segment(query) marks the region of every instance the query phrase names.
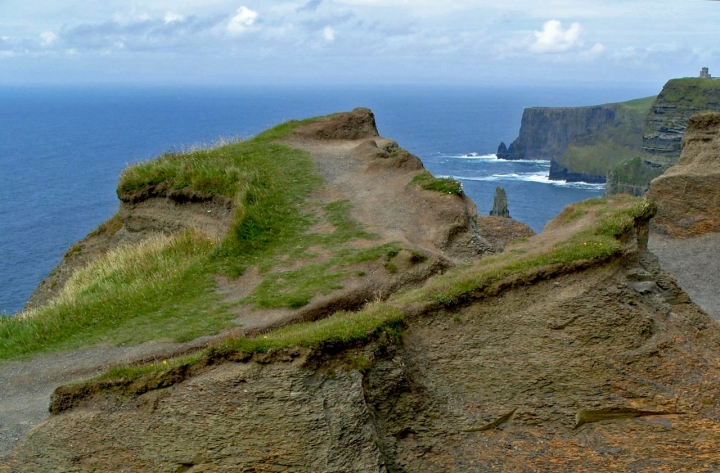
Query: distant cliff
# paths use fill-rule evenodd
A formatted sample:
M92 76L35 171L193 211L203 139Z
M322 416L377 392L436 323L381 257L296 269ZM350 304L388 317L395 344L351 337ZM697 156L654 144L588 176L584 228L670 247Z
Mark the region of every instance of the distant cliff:
M691 237L710 232L720 232L720 112L701 112L690 118L687 125L687 132L683 139L682 154L678 162L662 175L653 181L647 196L658 204L658 213L653 222L654 229L678 238Z
M653 178L660 176L666 169L678 162L682 149L681 143L685 133L689 118L694 114L701 111L720 111L720 81L711 79L689 78L669 80L650 108L644 123L640 158L623 163L610 170L608 174L606 196L618 193L628 193L640 196L647 192Z
M508 148L503 142L498 149L498 157L502 159L544 159L551 160L550 179L559 180L594 182L605 182L607 171L614 165L636 156L641 151L643 120L654 97L626 102L584 107L546 108L537 107L524 110L519 136Z

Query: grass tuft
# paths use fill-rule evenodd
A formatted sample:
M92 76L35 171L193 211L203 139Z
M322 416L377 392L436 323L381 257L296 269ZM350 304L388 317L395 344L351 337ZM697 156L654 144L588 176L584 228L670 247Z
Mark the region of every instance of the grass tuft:
M424 171L412 177L411 184L419 185L424 189L438 192L444 194L458 195L459 196L463 194L462 185L460 182L450 177L441 178L437 178L427 171Z

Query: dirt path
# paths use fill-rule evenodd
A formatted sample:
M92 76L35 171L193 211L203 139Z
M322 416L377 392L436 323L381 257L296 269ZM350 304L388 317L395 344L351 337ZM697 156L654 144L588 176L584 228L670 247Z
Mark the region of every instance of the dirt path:
M444 195L408 184L414 175L423 169L421 161L405 151L391 153L397 149L395 142L378 137L371 111L360 109L347 114L339 114L338 119L321 123L319 131L323 135L325 128L346 130L344 119L363 121L360 136L351 128L351 139L307 137L301 133L285 141L310 153L327 185L323 199L329 202L346 199L353 204L352 216L369 231L381 235L379 242L397 242L402 246L435 255L435 259L458 262L477 258L491 246L477 234L474 224L477 213L473 202L465 196ZM32 427L47 419L50 395L57 386L98 375L112 365L166 358L206 346L211 341L224 335L207 337L183 344L153 342L133 347L96 346L65 353L42 355L26 361L0 363L0 461ZM257 332L298 317L301 311L283 310L273 311L247 311L237 321L245 331ZM249 286L242 289L228 283L229 290L244 292L259 282L242 279L238 282ZM333 304L320 297L302 310L313 310L314 305ZM388 286L388 282L378 276L368 284ZM407 279L411 285L422 281L416 276ZM435 271L429 267L421 279L428 277ZM391 281L393 290L399 289L403 284ZM384 272L382 263L378 263L380 272ZM402 273L391 277L402 278Z
M673 275L682 289L689 295L691 299L712 317L720 321L720 258L720 233L711 233L692 238L678 239L667 236L651 233L648 248L658 256L662 267Z
M2 389L0 396L0 462L4 459L15 443L19 440L32 428L49 417L48 408L50 396L56 387L65 384L99 375L114 365L145 361L160 360L205 347L214 337L203 337L187 343L152 342L130 347L95 346L63 353L55 353L38 356L29 360L0 363L0 385Z

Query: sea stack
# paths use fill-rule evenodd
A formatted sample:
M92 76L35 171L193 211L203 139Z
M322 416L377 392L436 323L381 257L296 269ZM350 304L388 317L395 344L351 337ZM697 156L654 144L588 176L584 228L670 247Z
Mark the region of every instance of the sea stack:
M501 142L498 148L496 155L498 159L512 159L512 154L508 149L505 143Z
M506 193L504 189L498 186L495 191L493 208L490 212L490 216L494 216L505 217L509 218L510 216L508 208L508 202Z

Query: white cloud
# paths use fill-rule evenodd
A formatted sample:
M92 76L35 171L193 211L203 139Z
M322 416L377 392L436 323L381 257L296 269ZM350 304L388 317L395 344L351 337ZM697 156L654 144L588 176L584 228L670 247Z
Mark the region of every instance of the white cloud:
M182 20L184 18L180 15L169 11L165 13L164 20L167 25L168 24L173 22Z
M325 40L331 42L335 40L335 36L336 34L335 30L331 27L330 26L326 26L323 30L323 36Z
M242 5L237 11L236 15L232 17L227 27L228 32L232 34L241 34L254 24L258 17L258 12L252 10Z
M559 53L568 51L582 45L580 38L582 29L579 23L573 23L568 29L563 30L561 22L557 20L551 20L544 23L542 31L535 31L535 40L529 48L531 52L542 54L551 53Z
M52 44L53 43L57 40L57 35L51 31L47 31L40 34L41 42L43 46L47 46Z

